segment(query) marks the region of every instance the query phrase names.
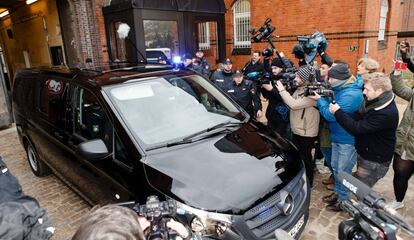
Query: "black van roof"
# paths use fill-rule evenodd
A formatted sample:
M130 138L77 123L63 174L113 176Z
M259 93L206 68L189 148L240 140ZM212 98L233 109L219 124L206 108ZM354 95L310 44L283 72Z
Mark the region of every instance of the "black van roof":
M177 71L170 65L154 64L124 65L114 64L116 65L111 65L93 68L82 69L78 68L70 68L66 66L48 67L39 67L19 70L19 74L49 74L60 77L67 78L79 81L84 81L96 86L102 86L121 83L133 79L152 77L174 74L175 75L191 75L195 73L193 71L184 69Z

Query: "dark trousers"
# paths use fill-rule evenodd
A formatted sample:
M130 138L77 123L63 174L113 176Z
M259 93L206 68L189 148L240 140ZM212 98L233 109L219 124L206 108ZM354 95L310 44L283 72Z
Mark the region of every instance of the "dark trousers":
M396 153L394 155L393 165L394 173L393 183L396 200L400 202L404 200L408 186L409 181L411 177L414 173L414 161L412 160L405 160L401 159L401 156Z
M300 158L303 160L305 166L306 172L306 174L310 182L311 187L313 184L314 163L311 150L315 147L315 142L317 139L317 137L306 137L293 134L293 138L292 140L294 144L298 147L299 153Z

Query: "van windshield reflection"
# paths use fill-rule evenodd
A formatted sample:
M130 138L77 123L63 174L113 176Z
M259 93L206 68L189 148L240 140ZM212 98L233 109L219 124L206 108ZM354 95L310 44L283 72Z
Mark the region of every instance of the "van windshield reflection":
M168 75L158 78L127 83L120 85L111 86L104 88L127 125L132 134L146 145L157 145L184 138L203 131L217 125L228 122L241 122L246 118L235 105L209 82L197 75L183 76Z

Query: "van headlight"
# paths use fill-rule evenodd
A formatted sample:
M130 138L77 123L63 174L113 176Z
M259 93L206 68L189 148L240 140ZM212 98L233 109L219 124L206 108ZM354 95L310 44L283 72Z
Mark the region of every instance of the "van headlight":
M214 236L220 238L227 230L231 226L232 222L232 217L231 215L215 213L210 212L194 208L181 203L177 201L177 209L181 209L178 211L185 211L185 213L193 216L190 222L190 227L192 231L203 236L208 237Z

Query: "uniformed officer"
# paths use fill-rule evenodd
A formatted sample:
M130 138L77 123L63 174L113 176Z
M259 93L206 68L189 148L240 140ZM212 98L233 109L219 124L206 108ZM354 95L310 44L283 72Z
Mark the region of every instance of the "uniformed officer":
M244 76L240 70L236 70L232 77L234 82L227 85L225 92L232 98L241 106L252 116L258 118L262 118L262 107L260 99L257 93L255 84L249 80L244 80Z
M232 68L232 63L230 59L228 57L223 63L223 70L219 69L214 72L211 78L211 80L214 84L220 88L220 89L225 90L227 85L231 83L232 83L232 77L233 73Z
M200 66L202 70L202 75L205 76L209 77L211 73L211 68L206 58L204 58L204 54L202 50L200 49L198 49L196 53L196 57L200 60Z

